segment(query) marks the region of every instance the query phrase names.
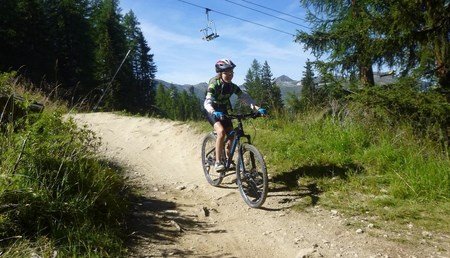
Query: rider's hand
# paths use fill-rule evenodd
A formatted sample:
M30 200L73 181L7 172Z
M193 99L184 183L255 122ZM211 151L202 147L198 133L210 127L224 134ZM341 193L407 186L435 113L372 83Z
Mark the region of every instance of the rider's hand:
M224 113L219 111L215 111L214 110L213 115L216 119L221 120L224 118Z
M262 116L267 116L268 114L267 110L263 108L260 108L256 111Z

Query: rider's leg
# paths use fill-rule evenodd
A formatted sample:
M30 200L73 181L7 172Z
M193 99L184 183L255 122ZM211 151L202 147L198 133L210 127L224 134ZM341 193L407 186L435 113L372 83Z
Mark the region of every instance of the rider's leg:
M222 153L221 151L224 147L224 141L226 134L225 128L224 128L220 122L216 122L214 125L214 128L216 132L217 137L216 142L216 150L215 148L216 154L216 162L221 162L221 158Z
M234 158L231 155L231 149L233 141L235 136L233 135L228 138L226 144L226 157L227 159ZM229 164L229 169L235 169L236 166L233 160L231 160ZM231 127L230 130L232 130ZM228 130L227 131L228 133Z

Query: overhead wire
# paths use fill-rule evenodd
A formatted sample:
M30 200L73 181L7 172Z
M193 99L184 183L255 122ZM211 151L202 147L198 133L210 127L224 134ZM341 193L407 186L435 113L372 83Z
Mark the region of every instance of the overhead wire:
M242 1L259 7L270 10L274 12L276 12L290 17L293 18L306 22L309 22L306 19L295 16L287 13L276 10L272 8L267 7L247 0L240 0Z
M253 11L258 12L271 17L277 18L277 19L285 21L298 26L308 29L310 29L310 28L304 25L294 22L291 21L274 15L264 12L261 11L244 5L240 4L230 0L223 0L233 4L249 9Z
M276 31L295 37L297 35L291 34L293 33L288 32L275 28L262 24L245 19L241 18L215 10L214 10L210 8L198 5L184 0L176 0L199 8L206 9L207 9L213 12L226 16L239 20L249 23L259 26Z

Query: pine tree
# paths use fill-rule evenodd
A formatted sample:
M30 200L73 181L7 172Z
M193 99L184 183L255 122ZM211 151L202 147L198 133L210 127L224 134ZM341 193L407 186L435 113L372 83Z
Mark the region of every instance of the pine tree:
M155 88L154 90L153 80L155 76L156 68L155 64L153 62L153 55L149 54L150 48L147 43L140 28L136 17L132 11L131 11L124 16L124 25L129 49L131 49L130 59L132 72L133 72L133 86L130 90L130 101L134 110L150 110L154 102Z
M280 88L275 84L273 76L269 64L265 61L261 69L261 83L264 102L261 104L269 109L280 111L283 107L283 105Z
M312 65L308 58L306 63L305 70L303 73L303 76L301 80L302 89L301 90L300 102L301 106L306 108L314 106L317 102L316 97L317 91L316 86L314 80L314 74L312 70Z
M439 0L435 1L425 0L416 0L414 1L403 0L399 1L387 1L383 4L383 8L378 8L376 19L374 19L374 24L378 24L377 29L377 33L383 40L382 55L388 65L393 65L400 70L401 75L407 75L413 73L419 73L424 77L430 79L436 78L438 83L437 86L447 93L448 102L450 102L450 19L450 3L446 0Z
M105 96L104 107L111 109L122 109L127 108L130 100L130 92L127 87L132 79L131 65L129 61L125 62L122 68L113 81L111 81L116 71L119 67L128 50L127 47L127 41L125 35L124 28L121 23L122 19L118 6L118 0L105 0L100 2L95 7L95 17L94 15L96 42L98 47L96 52L97 70L97 78L99 79L101 86L106 92L107 96Z
M36 82L40 82L42 79L51 77L50 71L53 71L54 63L54 55L51 49L52 45L49 36L50 25L46 20L46 14L42 1L38 0L3 0L0 5L0 71L20 70L21 73Z
M302 109L302 105L300 102L300 97L297 95L293 93L289 92L287 95L286 100L287 110L292 113L296 113L300 111Z
M202 113L200 101L197 97L194 90L194 87L190 87L189 89L189 93L188 104L187 108L189 112L188 120L189 119L194 120L198 120L202 118Z
M31 79L44 90L60 97L70 100L70 104L74 104L82 98L95 99L94 93L104 101L100 105L110 109L126 109L133 112L149 111L154 105L155 89L153 82L156 70L152 55L134 14L130 12L125 18L121 16L117 0L4 0L0 6L0 71L18 70L23 75ZM126 59L117 75L112 79L129 49L134 49L131 57Z
M354 0L350 1L332 1L310 0L302 0L303 5L309 10L316 10L318 14L313 13L309 11L308 15L308 19L313 26L312 33L300 32L297 36L296 41L304 44L318 59L326 54L329 61L324 63L332 69L338 68L349 76L356 74L360 80L362 85L374 85L373 71L372 66L381 60L377 54L377 39L373 37L373 34L370 21L370 15L366 10L366 4L374 1L368 0L358 1Z
M430 80L436 79L439 87L445 92L450 92L450 46L449 42L450 20L449 3L445 0L416 0L382 1L376 0L342 1L302 0L303 5L314 12L309 13L308 18L313 26L311 33L299 33L296 40L305 44L318 57L329 55L327 66L332 67L337 67L350 76L356 72L363 84L373 84L372 65L383 66L387 65L399 70L402 76L412 75ZM450 101L450 93L446 93L449 101Z
M68 97L74 98L76 102L87 94L90 88L95 84L94 65L94 42L92 38L92 27L89 18L88 1L84 0L67 0L63 1L53 0L45 1L46 16L51 26L48 32L50 36L49 40L52 42L53 48L55 67L55 76L54 80L67 90Z
M3 1L0 10L2 18L0 29L1 40L0 47L0 70L18 69L20 73L28 77L38 85L44 87L40 89L48 92L54 89L45 87L50 84L40 83L43 81L58 84L58 92L67 99L75 100L83 96L95 82L93 71L94 64L93 59L93 50L94 46L91 35L90 13L88 7L88 1L78 1L70 0L62 1L50 0L46 1L38 0L27 0L11 1Z
M251 66L248 71L245 80L244 86L249 95L256 101L257 105L265 107L269 109L278 110L283 109L283 104L281 96L281 91L279 87L275 84L271 70L269 65L266 60L262 66L256 59L254 59ZM242 105L238 105L237 108L240 112L247 112L250 110L246 107L242 107Z
M249 95L258 103L262 103L264 99L263 88L262 89L261 78L261 66L259 62L255 59L254 59L251 66L248 71L245 79L244 86Z
M144 108L151 111L154 104L155 98L155 82L154 82L156 71L157 73L157 67L153 60L153 54L149 53L151 49L148 45L142 32L139 32L137 37L138 47L140 55L139 61L140 73L138 74L138 78L141 90L144 97L144 100L146 104Z
M161 83L159 83L156 91L155 102L156 108L157 106L157 111L160 115L165 116L167 116L167 114L165 114L165 108L167 101L167 96L165 88L163 84Z
M168 101L168 109L167 111L169 115L169 118L173 120L178 120L181 118L182 114L182 106L179 102L180 96L179 90L172 84L169 88L168 95L169 96Z

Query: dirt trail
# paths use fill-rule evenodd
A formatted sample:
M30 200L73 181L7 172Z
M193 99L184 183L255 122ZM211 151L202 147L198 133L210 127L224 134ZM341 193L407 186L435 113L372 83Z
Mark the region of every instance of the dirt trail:
M396 237L393 233L383 232L360 218L345 218L336 211L324 210L319 205L304 212L296 212L288 209L303 196L272 187L263 209L249 209L240 196L236 185L231 182L232 176L225 179L221 187L212 187L206 181L202 171L200 157L200 146L203 135L194 133L192 128L185 124L158 119L121 116L109 113L74 114L75 119L80 124L86 124L102 138L102 153L110 159L115 160L126 167L131 182L141 188L142 197L135 200L134 213L132 224L135 232L130 237L134 245L131 249L131 256L140 257L188 256L213 257L448 257L449 253L435 248L428 240L419 245L412 245L388 240ZM351 226L353 220L358 220L362 232Z

